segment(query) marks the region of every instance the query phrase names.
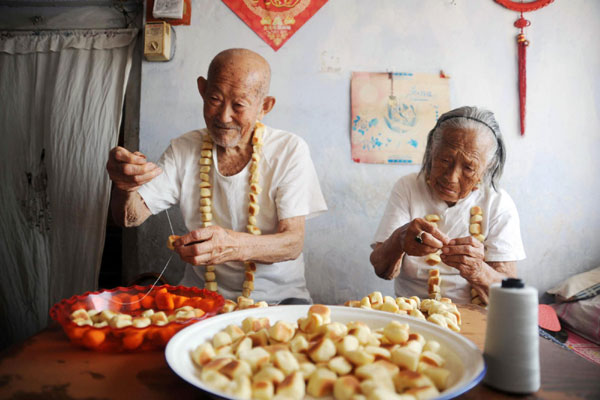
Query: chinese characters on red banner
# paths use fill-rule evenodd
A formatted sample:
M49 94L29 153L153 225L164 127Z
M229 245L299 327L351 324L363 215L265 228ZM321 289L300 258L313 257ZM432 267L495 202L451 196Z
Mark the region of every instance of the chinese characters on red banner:
M260 37L276 51L309 19L328 1L326 0L223 0L224 3L234 12Z

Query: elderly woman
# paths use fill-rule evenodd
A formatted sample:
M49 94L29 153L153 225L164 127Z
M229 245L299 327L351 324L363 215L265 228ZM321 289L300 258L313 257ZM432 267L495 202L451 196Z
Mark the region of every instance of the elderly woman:
M441 296L452 298L455 303L467 303L471 301L471 289L475 290L482 302L487 302L488 291L491 284L516 275L516 261L525 258L521 237L517 210L510 196L497 186L505 161L505 150L498 124L491 112L473 107L462 107L446 113L440 117L435 127L429 132L421 172L401 177L394 186L384 214L377 230L370 259L378 276L385 279L395 279L396 296L411 296L428 297L428 271L435 267L441 271ZM471 210L478 205L483 213L480 223L481 235L471 228ZM441 262L433 267L427 263L426 256L438 252ZM435 223L430 222L424 217L433 213L441 218Z

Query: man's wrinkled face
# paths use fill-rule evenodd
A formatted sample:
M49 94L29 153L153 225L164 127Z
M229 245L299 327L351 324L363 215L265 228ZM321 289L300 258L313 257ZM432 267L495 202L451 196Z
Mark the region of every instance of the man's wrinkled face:
M429 185L439 198L450 205L454 205L457 201L466 197L471 193L484 174L488 163L487 156L492 145L491 135L482 135L473 130L448 130L442 133L441 141L434 144L431 170L428 179Z
M253 131L256 121L262 117L263 96L262 91L262 82L258 74L239 68L224 68L209 81L205 81L204 93L201 92L204 102L204 118L209 132L214 142L221 147L234 147L240 143L246 143Z

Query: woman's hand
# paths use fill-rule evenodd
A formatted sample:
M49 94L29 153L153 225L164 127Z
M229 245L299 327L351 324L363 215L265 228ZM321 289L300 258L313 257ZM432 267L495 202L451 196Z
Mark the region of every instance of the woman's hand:
M431 223L420 218L418 218L396 229L385 242L381 242L376 244L373 251L370 256L370 261L374 268L376 275L383 279L393 279L399 275L404 254L415 256L423 256L435 252L440 249L449 242L449 239L444 233L440 231ZM419 234L421 243L416 239Z
M489 267L484 260L485 253L483 243L471 236L460 238L450 240L448 244L443 247L441 257L443 263L459 270L461 276L473 284L483 284L487 286L485 276Z
M405 253L412 256L424 256L436 252L450 242L449 237L435 227L435 225L421 218L417 218L409 223L403 237L403 248ZM417 237L420 237L422 244L418 241Z

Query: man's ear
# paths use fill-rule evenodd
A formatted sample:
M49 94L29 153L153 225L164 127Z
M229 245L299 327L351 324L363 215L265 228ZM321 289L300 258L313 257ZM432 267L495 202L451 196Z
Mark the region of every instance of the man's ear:
M275 98L271 96L266 96L263 100L263 102L261 110L259 114L259 119L261 119L270 112L273 108L276 102Z
M207 85L207 81L204 77L200 76L199 78L198 76L197 82L198 90L202 98L204 99L206 91Z

